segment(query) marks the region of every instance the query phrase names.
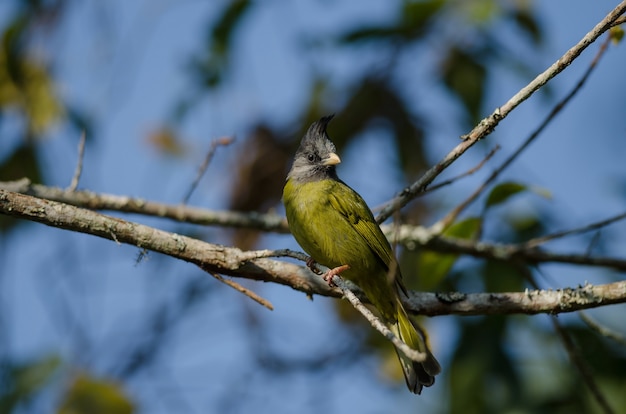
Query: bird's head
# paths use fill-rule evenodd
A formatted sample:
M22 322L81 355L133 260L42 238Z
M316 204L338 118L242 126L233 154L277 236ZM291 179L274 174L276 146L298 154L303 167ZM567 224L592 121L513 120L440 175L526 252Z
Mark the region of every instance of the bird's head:
M311 125L305 135L296 153L292 167L288 177L299 181L310 181L328 178L336 178L335 166L341 162L340 158L336 153L336 148L327 135L326 128L333 116L331 115L322 118Z

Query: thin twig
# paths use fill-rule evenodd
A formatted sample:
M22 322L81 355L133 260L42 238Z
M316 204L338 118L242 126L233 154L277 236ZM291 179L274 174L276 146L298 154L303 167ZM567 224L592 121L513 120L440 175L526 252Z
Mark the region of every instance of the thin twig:
M372 327L393 343L394 346L408 358L416 362L422 362L426 360L427 355L411 348L401 340L378 318L362 303L356 295L339 276L333 276L332 281L342 292L344 296L352 305L359 312L365 317Z
M78 146L78 156L76 168L68 190L72 192L76 190L78 186L79 180L82 173L84 153L86 139L86 135L85 131L83 131L80 138Z
M590 328L594 330L601 335L616 342L622 346L626 346L626 336L612 330L600 324L592 318L585 312L581 312L578 313L580 317Z
M215 225L236 228L248 228L283 233L289 232L285 217L274 214L264 214L253 212L218 211L178 204L169 204L133 197L87 191L74 191L32 183L25 178L16 181L0 182L0 189L17 193L33 195L39 198L45 199L94 210L109 210L164 218L187 223L205 225Z
M451 211L443 218L431 227L438 232L442 231L454 222L461 212L465 210L471 203L475 201L478 197L502 172L505 169L513 163L520 155L543 131L572 98L578 93L591 74L608 47L611 37L607 36L606 40L602 43L594 58L583 75L574 87L562 100L558 102L535 130L530 135L499 167L495 169L485 181L464 201Z
M556 315L550 315L550 319L556 332L559 336L569 357L571 362L576 366L583 380L595 399L601 407L605 414L612 414L615 412L610 405L597 384L592 370L586 361L582 356L578 347L571 336L561 324ZM519 269L523 272L526 278L533 288L538 289L540 288L529 268L522 263L520 263Z
M612 26L617 26L626 23L626 16L623 16L619 18L612 23Z
M626 219L626 212L620 214L610 218L589 224L578 228L557 232L529 240L522 244L523 248L528 249L535 248L547 242L558 238L562 238L571 235L584 233L605 227L615 222Z
M622 257L600 256L590 256L585 253L560 253L537 248L527 249L524 245L477 241L453 237L433 236L432 232L421 227L407 226L400 226L397 236L390 231L386 232L391 238L393 242L399 242L411 248L418 246L422 249L426 249L442 253L466 254L475 257L500 260L504 261L518 259L530 264L547 263L565 263L579 265L585 265L610 268L626 272L626 259Z
M566 350L572 363L577 367L583 380L598 403L601 407L604 413L608 414L612 414L615 412L609 404L595 381L593 372L582 356L577 346L569 334L561 325L556 316L552 315L551 314L550 319Z
M431 228L433 234L440 234L455 221L458 216L474 201L478 198L478 197L495 178L498 175L494 172L477 188L472 193L469 197L449 212L441 219L432 225Z
M461 174L451 178L438 183L425 189L422 194L429 193L451 184L465 177L469 176L473 174L479 170L485 165L487 161L491 159L496 152L500 149L500 145L496 145L483 159L479 164L467 171ZM383 209L385 205L381 205L371 209L374 213ZM394 227L398 227L395 224Z
M497 151L500 150L500 146L496 145L483 159L479 164L464 173L450 179L441 182L431 186L424 190L424 194L425 193L431 192L443 187L449 185L458 180L465 177L473 174L482 168L486 162L490 160Z
M440 161L429 169L415 182L401 191L398 195L388 202L376 218L378 223L382 223L396 211L403 207L425 190L430 183L444 170L477 142L493 131L500 121L510 114L514 109L531 96L539 89L571 64L584 50L613 25L616 20L626 11L626 0L624 0L615 8L574 46L567 51L564 55L527 85L519 91L504 104L483 120L470 132L462 137L463 141L459 144Z
M215 153L218 146L225 146L229 145L234 141L234 137L230 136L222 137L218 139L213 140L203 162L199 168L196 177L192 183L189 189L183 198L182 203L184 205L186 204L199 183L199 182L206 171Z
M272 304L267 300L263 298L254 292L231 280L223 278L222 276L217 273L209 271L212 276L219 281L242 293L261 305L272 311L274 308Z

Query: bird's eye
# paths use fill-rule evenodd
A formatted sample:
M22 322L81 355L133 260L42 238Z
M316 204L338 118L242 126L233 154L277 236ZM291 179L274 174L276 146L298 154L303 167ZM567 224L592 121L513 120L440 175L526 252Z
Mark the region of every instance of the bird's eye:
M307 157L308 161L312 163L316 160L316 158L315 154L311 153L309 153Z

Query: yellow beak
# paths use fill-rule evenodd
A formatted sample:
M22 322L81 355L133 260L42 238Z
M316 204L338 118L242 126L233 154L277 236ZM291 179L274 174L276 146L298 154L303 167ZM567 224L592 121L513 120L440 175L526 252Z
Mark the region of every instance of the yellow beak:
M338 155L334 153L330 153L327 158L324 159L322 163L324 165L336 165L340 163L341 161Z

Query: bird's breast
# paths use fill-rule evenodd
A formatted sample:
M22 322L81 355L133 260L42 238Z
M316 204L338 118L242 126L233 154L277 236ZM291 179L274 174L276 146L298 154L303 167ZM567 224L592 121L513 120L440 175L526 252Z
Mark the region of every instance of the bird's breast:
M289 180L285 186L283 200L291 233L302 248L314 259L319 263L330 268L348 264L355 270L371 270L371 260L366 260L362 257L371 257L370 248L354 229L347 218L335 209L330 202L329 194L336 189L337 182L331 180L327 180L299 183Z

